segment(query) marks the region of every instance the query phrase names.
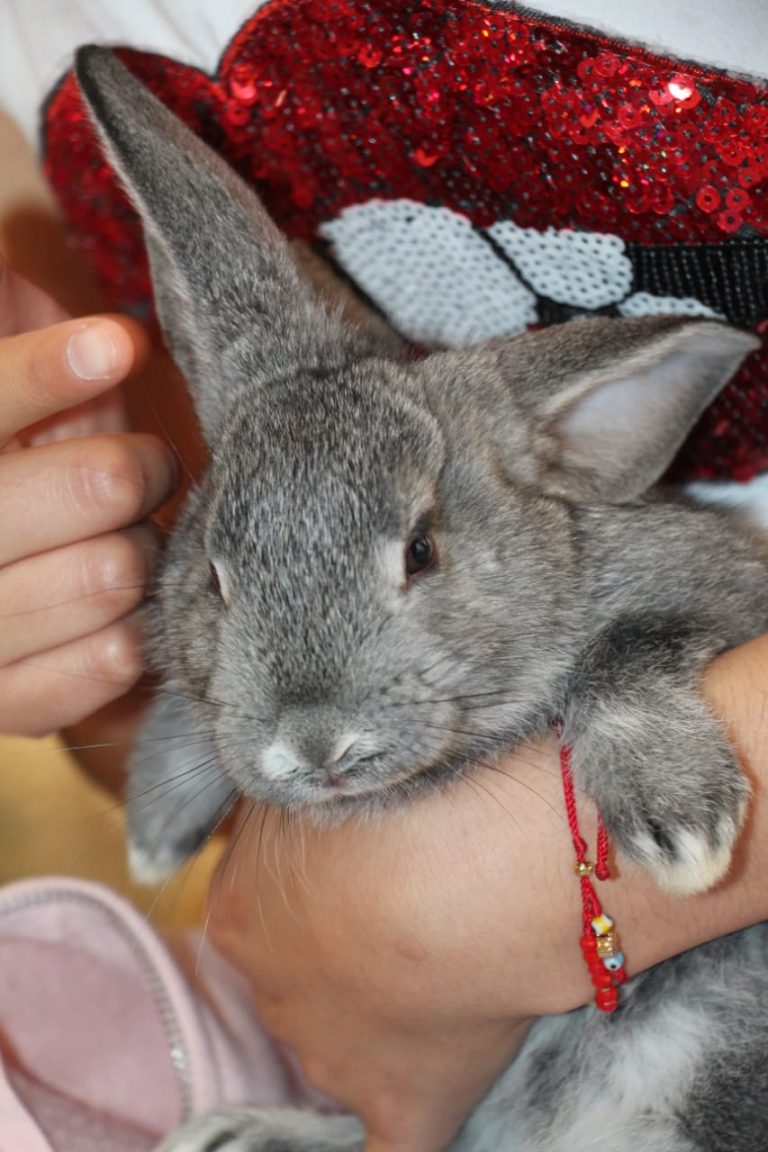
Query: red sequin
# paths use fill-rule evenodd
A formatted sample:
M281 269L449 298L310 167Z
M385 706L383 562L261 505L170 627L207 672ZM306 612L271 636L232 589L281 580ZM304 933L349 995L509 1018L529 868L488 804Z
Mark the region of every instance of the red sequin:
M120 50L125 63L184 120L257 186L276 219L289 235L312 240L320 224L373 197L406 197L463 212L478 228L509 218L522 227L586 229L617 234L627 243L646 245L700 245L768 234L768 95L743 79L680 64L515 10L492 8L467 0L272 0L244 25L229 45L214 77L152 53ZM104 162L84 114L73 77L67 74L48 103L45 126L46 169L70 223L98 273L110 303L149 319L150 288L138 221ZM679 460L679 475L748 477L768 466L768 364L756 353L704 418Z
M709 185L704 185L699 190L696 196L696 202L699 208L705 212L712 212L721 205L721 198L716 188Z

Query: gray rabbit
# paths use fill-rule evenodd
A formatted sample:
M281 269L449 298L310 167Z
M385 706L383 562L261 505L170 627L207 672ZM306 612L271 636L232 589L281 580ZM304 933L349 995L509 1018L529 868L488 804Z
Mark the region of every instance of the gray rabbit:
M210 449L209 472L188 500L170 544L152 624L151 655L165 682L135 749L128 807L133 864L143 874L165 874L200 844L237 792L333 820L435 788L562 718L577 782L597 803L617 849L678 893L707 889L725 875L750 794L724 733L708 712L697 686L705 661L768 627L768 552L734 520L655 486L698 416L757 342L753 336L716 322L674 319L588 320L416 361L379 333L348 326L314 296L254 194L105 50L87 47L78 54L77 75L104 145L142 217L161 322L172 354L186 375ZM633 981L614 1019L590 1009L538 1022L514 1063L463 1128L453 1152L714 1152L768 1147L766 926L688 953ZM198 1119L164 1143L163 1152L353 1152L364 1144L357 1120L240 1109Z

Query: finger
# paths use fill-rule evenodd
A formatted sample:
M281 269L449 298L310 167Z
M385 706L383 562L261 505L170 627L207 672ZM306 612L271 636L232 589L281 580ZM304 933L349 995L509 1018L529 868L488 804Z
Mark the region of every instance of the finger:
M40 331L7 338L0 345L0 444L4 443L26 428L57 412L82 403L120 382L134 366L140 344L135 326L115 318L93 318L86 320L69 321Z
M0 569L0 667L40 652L49 650L95 633L133 611L143 599L146 583L154 567L158 551L154 533L146 525L118 533L109 534L24 560Z
M120 387L116 387L81 405L68 409L24 430L8 444L26 446L37 446L92 435L128 433L130 426L124 400Z
M0 669L0 733L40 737L79 721L126 692L142 674L142 656L139 624L135 617L112 625L98 633Z
M4 261L0 261L0 338L38 329L61 322L67 318L67 312L44 291L10 268Z
M162 503L175 486L177 475L176 460L168 448L153 436L126 435L118 437L93 437L19 451L0 458L0 566L136 523Z

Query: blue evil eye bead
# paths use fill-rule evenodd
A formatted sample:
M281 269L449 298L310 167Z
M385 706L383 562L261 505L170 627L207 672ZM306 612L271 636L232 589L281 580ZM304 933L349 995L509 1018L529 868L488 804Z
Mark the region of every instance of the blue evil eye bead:
M617 971L624 966L624 957L621 952L617 952L614 956L607 956L603 958L603 964L609 971L613 972Z

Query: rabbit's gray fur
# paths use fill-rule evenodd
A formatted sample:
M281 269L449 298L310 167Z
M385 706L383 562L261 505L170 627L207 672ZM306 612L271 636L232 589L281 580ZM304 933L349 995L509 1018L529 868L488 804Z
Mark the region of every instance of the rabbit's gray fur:
M686 433L756 340L725 325L668 318L584 321L470 349L410 360L384 338L346 327L315 299L290 258L287 246L251 192L104 50L84 49L77 73L104 143L143 219L161 321L172 352L186 374L211 451L209 472L189 498L170 545L152 631L152 655L166 682L137 747L128 799L134 860L145 870L168 870L198 845L237 788L253 797L330 816L406 799L418 789L441 784L563 717L578 784L596 800L617 848L678 892L707 888L726 872L749 792L726 738L697 691L702 667L713 655L764 630L768 621L766 548L733 521L655 488ZM591 1009L538 1023L522 1052L456 1141L456 1152L665 1151L765 1148L766 929L761 927L679 958L634 981L618 1016L604 1020ZM207 1119L170 1139L167 1149L335 1152L363 1147L357 1123L239 1111ZM438 563L422 579L406 580L405 553L413 533L434 535Z

